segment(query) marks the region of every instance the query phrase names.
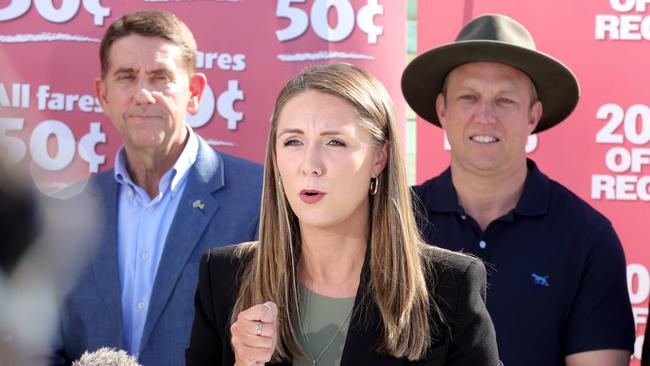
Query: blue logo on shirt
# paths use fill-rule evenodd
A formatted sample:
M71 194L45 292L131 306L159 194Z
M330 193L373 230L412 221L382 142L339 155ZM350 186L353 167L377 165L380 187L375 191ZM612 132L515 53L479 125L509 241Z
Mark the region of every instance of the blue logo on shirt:
M549 276L543 276L533 273L531 273L532 276L534 280L534 283L537 285L548 287L550 287L550 285L548 281Z

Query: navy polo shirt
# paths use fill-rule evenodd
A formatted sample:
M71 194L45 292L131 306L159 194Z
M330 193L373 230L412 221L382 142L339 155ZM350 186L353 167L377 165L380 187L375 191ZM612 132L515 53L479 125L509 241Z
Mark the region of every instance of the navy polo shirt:
M506 366L542 366L565 365L564 358L568 354L601 349L622 349L632 351L635 338L634 322L626 282L626 264L622 246L610 222L602 215L566 188L542 174L532 160L528 160L528 173L522 196L514 209L489 224L485 231L460 207L449 168L439 176L413 188L415 205L419 225L425 241L451 250L469 253L481 258L488 268L487 307L496 329L500 358Z

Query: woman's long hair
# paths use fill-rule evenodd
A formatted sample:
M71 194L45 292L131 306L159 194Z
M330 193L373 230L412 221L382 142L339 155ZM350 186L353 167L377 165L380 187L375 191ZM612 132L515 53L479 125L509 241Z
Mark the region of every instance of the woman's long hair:
M231 317L231 323L236 321L238 313L256 304L272 301L278 305L278 341L273 361L287 360L303 354L293 331L297 316L297 263L301 249L301 236L297 217L291 208L285 195L276 162L276 137L279 117L287 101L304 91L311 90L336 96L353 106L359 118L359 124L369 131L377 148L389 143L387 165L379 176L379 189L375 195L370 195L370 247L369 252L370 284L369 293L380 311L383 328L377 351L394 357L415 360L422 358L429 346L434 325L430 318L431 307L438 308L430 302L420 250L422 242L413 215L400 141L396 126L396 118L389 95L381 83L364 70L346 63L327 63L306 68L286 84L278 96L275 104L267 147L258 243L240 247L239 255L254 251L251 262L244 270L240 290Z

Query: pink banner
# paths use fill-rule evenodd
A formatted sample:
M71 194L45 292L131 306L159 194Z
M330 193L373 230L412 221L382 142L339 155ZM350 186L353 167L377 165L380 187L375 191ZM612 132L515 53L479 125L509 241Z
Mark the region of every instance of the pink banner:
M650 290L648 263L650 256L647 221L650 216L650 119L650 96L647 86L650 76L648 65L650 33L649 0L596 0L571 2L556 0L532 3L513 0L467 0L456 2L418 1L418 53L442 44L452 42L463 25L476 16L487 13L501 13L511 16L526 26L533 36L538 49L559 59L575 72L581 84L581 100L572 115L557 127L529 138L527 149L542 171L569 188L609 218L622 240L628 263L628 285L637 327L637 338L632 365L638 365L648 313L647 301ZM417 126L417 181L421 182L439 173L449 165L449 155L442 130L420 119Z
M103 114L94 93L94 78L99 75L99 42L108 25L125 12L143 9L158 9L172 11L190 26L198 43L197 70L207 75L209 85L197 114L188 118L188 123L211 144L221 150L259 162L263 161L269 121L275 97L284 83L307 64L331 60L345 61L365 67L383 81L397 103L398 113L405 114L399 86L401 72L405 65L406 41L406 1L364 0L290 0L266 1L224 0L129 0L113 1L87 0L8 0L0 4L0 55L0 149L8 149L11 163L31 165L34 175L49 182L52 189L86 174L111 168L120 139L110 122Z

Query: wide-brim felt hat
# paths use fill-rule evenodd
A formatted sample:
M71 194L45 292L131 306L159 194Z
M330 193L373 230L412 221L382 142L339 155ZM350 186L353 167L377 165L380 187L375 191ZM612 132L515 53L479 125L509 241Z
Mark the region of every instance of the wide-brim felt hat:
M516 68L527 74L533 82L542 105L543 113L534 133L544 131L563 121L574 109L578 102L580 91L578 82L572 71L560 61L537 50L533 38L524 26L508 16L497 14L486 14L476 18L463 27L454 42L434 48L420 55L411 61L403 73L401 83L403 95L410 106L419 116L440 127L440 123L435 107L435 99L442 90L444 80L450 71L456 67L466 63L484 61L502 63Z

